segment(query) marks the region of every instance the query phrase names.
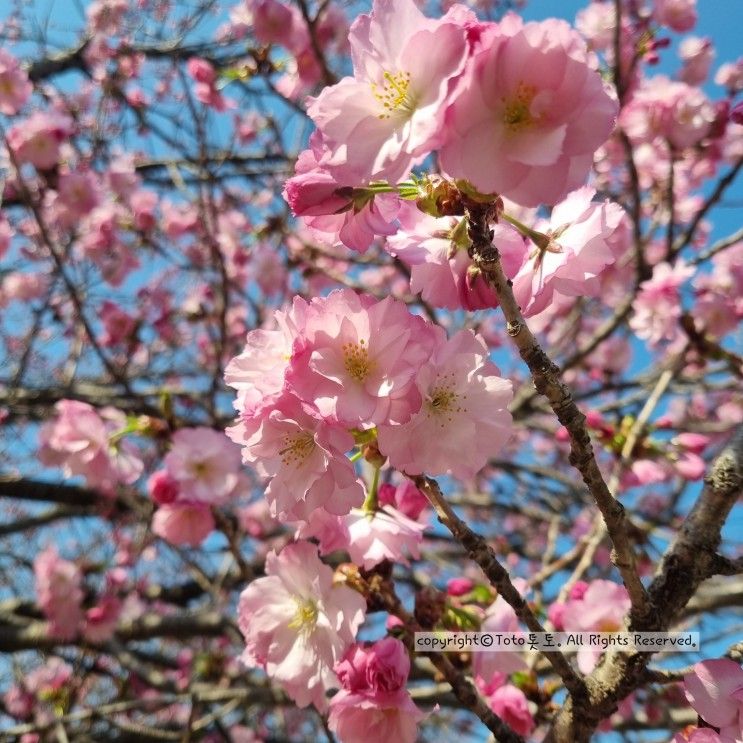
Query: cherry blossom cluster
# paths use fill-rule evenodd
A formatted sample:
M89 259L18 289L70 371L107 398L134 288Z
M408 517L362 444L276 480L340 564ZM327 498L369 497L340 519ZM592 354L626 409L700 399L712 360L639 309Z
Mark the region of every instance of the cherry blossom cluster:
M131 430L125 414L111 407L105 407L99 410L86 403L73 400L61 400L55 406L56 418L42 426L39 433L39 458L45 466L61 467L66 477L84 476L88 484L108 496L114 496L118 485L135 483L144 469L136 448L122 436Z
M73 640L82 635L87 641L96 643L106 641L113 635L122 607L117 595L121 576L116 570L107 572L105 588L95 604L88 609L84 608L83 574L76 563L62 558L54 546L49 546L37 555L34 562L35 585L39 604L47 619L49 635L64 640Z
M153 473L148 480L148 489L151 497L158 507L151 522L153 532L172 544L198 546L216 528L211 506L224 505L247 489L246 477L241 471L240 453L222 433L205 427L181 429L172 436L170 449L163 461L164 468Z
M227 434L242 447L242 459L270 481L265 492L273 515L284 521L307 521L320 510L342 517L364 502L364 488L346 454L357 445L376 443L379 452L396 469L409 475L450 473L462 478L472 478L509 439L511 419L506 407L511 397L511 383L501 378L483 341L470 331L460 331L448 340L444 330L413 314L402 303L389 298L377 302L346 289L307 302L297 297L289 311L276 312L276 330L256 330L248 334L245 350L226 367L226 382L237 390L238 421Z

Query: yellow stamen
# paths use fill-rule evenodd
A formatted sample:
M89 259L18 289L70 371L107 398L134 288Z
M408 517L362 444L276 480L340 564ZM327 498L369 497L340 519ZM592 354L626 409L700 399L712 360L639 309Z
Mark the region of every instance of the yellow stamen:
M392 113L400 110L411 115L415 108L415 103L410 91L410 84L411 76L409 72L402 72L392 73L385 71L383 75L384 82L381 87L375 83L371 83L372 92L374 96L382 105L382 113L378 115L379 120L389 119Z

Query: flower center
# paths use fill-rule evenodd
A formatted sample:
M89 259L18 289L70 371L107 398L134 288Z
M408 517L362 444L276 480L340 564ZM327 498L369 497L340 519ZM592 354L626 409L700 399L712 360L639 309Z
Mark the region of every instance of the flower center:
M318 609L315 603L308 599L294 598L297 608L295 614L288 626L292 629L299 631L301 633L309 633L313 631L316 625L318 614Z
M383 77L384 82L381 86L375 83L371 83L372 92L374 96L382 105L382 111L378 116L379 120L389 119L392 113L399 110L412 114L415 107L415 103L409 91L411 76L409 72L402 72L392 73L385 71Z
M518 132L530 127L537 120L533 115L530 108L533 100L536 94L536 87L519 82L516 92L510 99L503 98L505 105L503 112L503 122L507 130L511 132Z
M311 432L303 431L298 433L286 435L283 440L284 446L279 452L284 466L297 465L301 463L314 451L315 445L314 437Z
M352 378L358 382L363 382L371 372L374 366L373 362L369 357L369 352L363 339L356 343L347 343L342 346L344 361L344 365L347 372Z
M444 379L439 381L438 385L431 389L426 399L426 404L428 411L438 419L443 427L445 421L451 423L454 414L462 412L464 408L460 404L466 397L466 395L457 393L454 389L453 380L447 379L451 375L447 375Z
M203 461L192 462L190 467L191 471L195 478L201 478L208 473L209 469L208 463Z

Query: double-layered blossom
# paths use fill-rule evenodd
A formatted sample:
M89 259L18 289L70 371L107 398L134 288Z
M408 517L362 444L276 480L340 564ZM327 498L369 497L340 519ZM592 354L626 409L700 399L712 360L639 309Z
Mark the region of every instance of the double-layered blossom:
M35 584L39 605L49 621L49 632L51 636L64 640L73 639L78 634L83 619L82 602L83 598L82 583L82 575L78 566L74 563L60 557L56 549L51 545L36 556L34 563Z
M338 515L348 513L352 507L361 505L364 497L363 488L346 453L354 447L353 439L346 429L330 421L322 420L315 410L290 394L280 399L272 409L259 418L244 418L226 432L234 441L243 445L243 460L254 465L259 474L270 479L265 495L270 505L271 514L285 520L306 520L314 510L321 508Z
M615 632L622 629L625 616L632 606L625 586L606 580L594 580L578 593L574 594L566 603L561 615L561 620L566 631L587 632L591 631L608 632ZM584 673L590 673L601 655L601 649L586 647L579 650L577 656L578 668Z
M239 482L241 458L240 451L223 433L204 427L182 429L173 434L171 450L164 459L164 464L169 475L176 483L182 499L211 504L223 503L233 494Z
M343 185L327 169L319 164L323 154L322 144L316 133L310 139L311 148L300 153L296 165L296 175L286 182L283 194L294 215L302 218L310 229L323 241L340 242L349 248L364 253L370 246L376 236L386 236L394 234L397 228L396 219L400 205L399 197L388 193L375 194L373 190L353 189L361 184Z
M345 289L312 301L304 329L305 350L292 360L290 383L298 397L314 404L323 416L333 418L349 426L405 422L420 408L421 398L415 384L416 375L433 348L433 330L422 318L412 315L404 304L388 297L380 302Z
M126 428L126 416L120 411L107 407L98 411L89 404L72 400L61 400L55 406L58 418L42 426L39 436L40 442L39 456L42 462L49 466L60 466L67 477L83 475L91 486L99 488L104 495L110 495L118 484L130 484L137 480L143 470L143 464L137 455L135 448L116 435Z
M422 401L420 409L406 424L380 426L378 437L380 451L388 456L393 467L410 474L450 474L463 479L471 479L505 444L511 436L511 416L506 408L512 397L512 383L500 377L498 368L488 360L488 350L483 340L470 331L460 331L447 341L445 331L439 328L436 346L428 361L417 374L416 382Z
M410 289L415 293L420 293L422 298L435 306L450 309L462 309L473 310L497 306L498 302L496 294L483 277L475 272L468 251L470 243L466 230L466 225L461 217L448 217L436 218L423 213L411 204L404 204L400 213L400 228L396 234L387 239L386 249L411 267ZM501 254L504 270L509 277L513 278L524 260L526 252L524 240L516 231L505 225L499 224L493 227L493 240Z
M607 201L600 203L591 201L596 191L587 186L573 192L563 201L554 207L548 224L537 225L545 242L541 245L533 245L530 253L513 280L514 294L526 317L540 313L551 304L555 292L569 296L596 296L600 291L599 276L606 267L614 263L624 244L626 229L623 209L617 204Z
M630 326L637 336L652 345L656 345L663 341L672 341L678 336L678 319L682 313L682 305L680 291L682 284L693 275L694 269L679 260L674 266L664 262L655 265L651 279L640 284L640 290L633 305L634 314L630 319Z
M245 349L228 363L225 369L225 380L227 384L237 390L235 408L246 417L257 415L276 402L285 390L286 376L294 350L295 341L299 338L304 326L307 303L299 297L295 297L289 312L279 311L275 312L276 330L256 329L247 334Z
M34 113L25 120L14 125L8 132L8 144L15 158L21 163L30 163L40 169L50 169L56 165L60 156L60 146L71 134L73 130L73 123L69 117L52 112L39 112Z
M682 82L673 81L663 76L657 76L643 82L642 86L635 92L631 100L623 108L618 122L634 144L652 141L656 146L665 144L666 141L679 150L696 145L709 135L716 118L716 110L701 89Z
M33 88L25 71L18 60L5 50L0 50L0 113L11 116L19 112L31 96Z
M437 20L424 17L412 0L375 0L371 15L362 15L351 25L350 40L354 74L327 88L309 104L308 112L320 131L329 155L323 164L340 179L352 184L362 184L381 179L397 181L409 171L412 165L436 148L444 135L444 107L451 83L462 71L467 51L464 27L446 17Z
M499 193L522 205L554 204L585 181L596 150L606 139L613 128L618 105L605 87L581 38L566 22L554 19L524 24L514 15L498 25L485 30L446 117L449 136L440 153L442 167L450 175L468 180L483 193Z
M332 699L330 704L329 727L345 743L365 743L370 740L412 743L416 740L417 724L425 715L416 707L405 687L410 668L409 656L403 644L395 638L387 637L367 648L359 645L351 647L341 662L336 665L336 671L343 687Z
M325 691L339 684L333 668L351 644L359 627L364 619L366 603L362 596L346 586L333 584L333 571L321 562L314 546L305 541L286 546L279 554L269 553L266 562L266 577L255 580L241 593L238 609L238 623L246 641L246 649L241 657L248 667L262 667L272 680L282 685L289 696L302 708L311 703L322 711L326 706Z

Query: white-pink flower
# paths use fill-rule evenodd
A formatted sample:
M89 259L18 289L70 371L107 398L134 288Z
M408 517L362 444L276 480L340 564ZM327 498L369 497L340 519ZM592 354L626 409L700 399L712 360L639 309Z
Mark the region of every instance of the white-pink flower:
M82 575L77 565L60 557L56 549L51 545L35 557L34 564L35 584L39 605L49 621L49 634L64 641L74 639L79 632L83 617L83 612L81 606L83 598L82 583Z
M593 580L584 591L567 601L562 612L562 622L566 631L587 632L591 631L606 632L620 631L623 627L624 618L632 605L625 586L606 580ZM578 668L584 673L590 673L601 655L602 650L586 647L579 650L577 656Z
M99 488L104 495L111 495L118 484L131 484L137 480L144 467L134 448L127 442L115 436L126 428L126 417L124 413L109 407L103 408L99 411L86 403L73 400L61 400L55 405L57 419L43 425L39 434L40 445L39 459L48 466L60 466L67 477L83 475L91 486Z
M8 144L16 159L21 163L29 162L39 169L49 169L56 165L60 156L60 146L71 134L73 130L73 121L68 117L56 113L44 111L39 111L34 113L25 120L14 125L8 132Z
M314 404L322 415L351 426L407 421L420 406L421 398L415 384L416 375L433 348L433 330L422 318L412 315L404 304L389 297L379 302L346 289L312 301L304 329L305 351L294 356L289 378L291 387L300 398Z
M10 116L18 113L28 100L31 95L33 88L24 69L20 65L19 61L5 50L0 50L0 113Z
M516 16L509 16L500 24L485 30L445 119L449 135L440 153L442 167L450 175L468 180L483 193L499 193L522 205L554 204L583 183L592 164L594 151L606 140L614 125L618 105L604 86L582 39L566 22L554 19L524 25Z
M241 593L238 609L238 623L246 641L246 649L241 657L248 667L263 667L270 678L283 686L289 696L302 708L312 702L320 711L326 708L325 691L339 684L333 668L354 640L357 631L365 617L366 602L362 596L346 586L333 584L333 571L319 560L316 547L305 541L286 546L279 554L269 553L266 562L266 577L255 580Z
M345 77L337 84L327 88L310 103L308 113L315 122L329 151L326 165L341 180L354 185L381 179L396 181L408 173L412 165L438 146L445 132L443 124L444 106L451 82L461 71L465 60L466 48L464 28L446 17L437 20L425 18L412 0L375 0L371 15L362 15L353 24L349 32L355 77Z
M152 532L171 544L198 547L214 529L216 524L209 505L201 501L178 501L160 505L152 517Z
M498 306L497 297L483 277L472 273L472 261L468 254L469 241L462 219L457 217L436 218L423 213L412 204L406 202L401 209L399 218L401 227L396 234L387 239L386 249L411 267L410 289L415 293L420 293L423 299L437 307L473 310ZM524 261L526 248L523 238L514 230L503 224L493 226L493 239L500 252L505 273L512 279Z
M348 530L348 541L346 548L353 563L368 570L386 559L398 564L408 565L407 554L419 559L419 548L426 526L407 517L391 506L386 506L372 513L359 509L355 509L342 519Z
M588 186L573 192L553 209L548 223L537 224L536 229L543 233L549 243L543 248L532 245L532 251L513 280L514 293L525 317L538 314L548 307L552 300L555 292L568 296L597 296L601 289L598 278L604 269L614 263L623 245L623 238L626 234L623 209L617 204L607 201L600 203L591 201L596 191Z
M226 431L232 440L243 445L243 461L254 464L260 475L271 479L265 492L272 515L282 520L307 520L312 512L321 508L338 515L348 513L352 507L361 505L364 497L363 488L346 453L354 447L353 437L343 428L320 418L312 408L287 394L259 418L243 418Z
M241 464L240 451L222 432L203 427L181 429L173 435L171 449L164 459L164 465L169 475L177 482L180 498L210 504L222 504L233 495L238 484Z
M379 447L394 467L409 474L450 474L463 479L471 479L505 444L511 436L512 420L507 408L512 396L512 383L500 377L498 368L488 360L488 350L483 340L471 331L460 331L447 341L445 331L439 329L436 346L427 363L420 369L416 381L423 402L419 411L406 424L380 426L378 435Z
M265 409L277 401L285 389L285 378L294 349L294 343L300 335L304 326L307 302L296 296L289 311L276 311L275 316L277 328L273 330L256 329L247 334L245 349L228 363L225 369L225 382L238 391L235 404L237 410L247 416L258 415Z

